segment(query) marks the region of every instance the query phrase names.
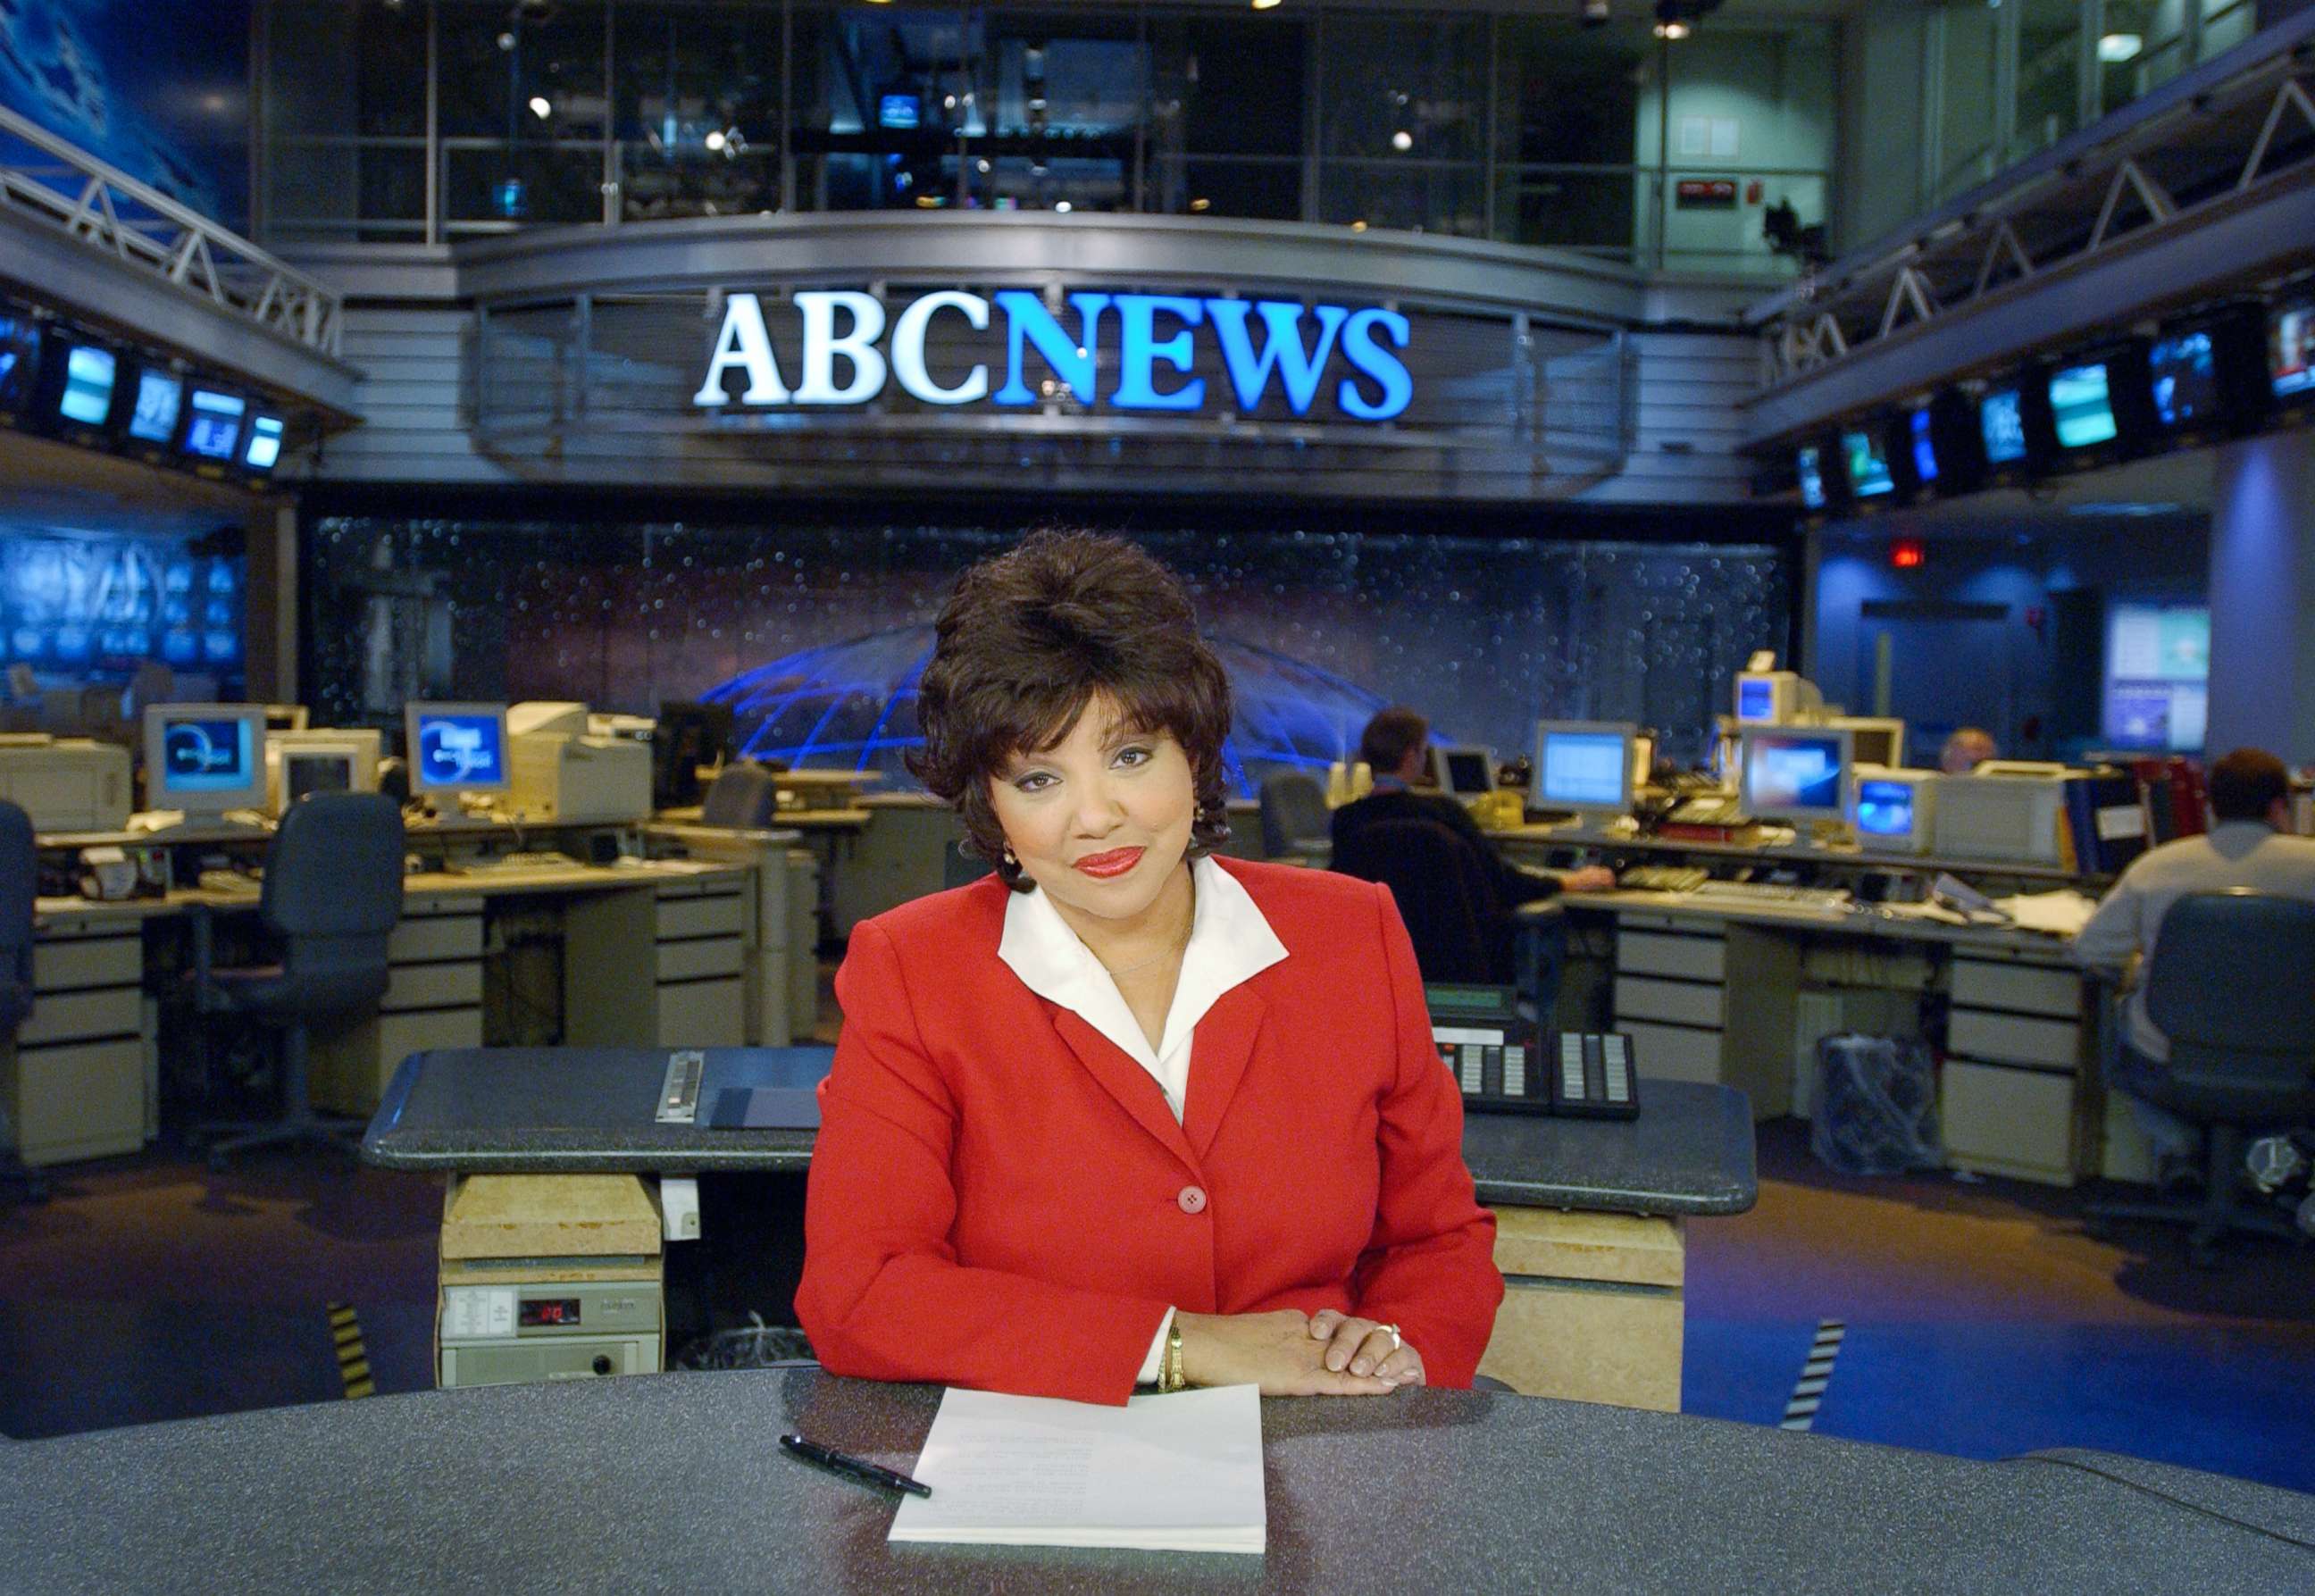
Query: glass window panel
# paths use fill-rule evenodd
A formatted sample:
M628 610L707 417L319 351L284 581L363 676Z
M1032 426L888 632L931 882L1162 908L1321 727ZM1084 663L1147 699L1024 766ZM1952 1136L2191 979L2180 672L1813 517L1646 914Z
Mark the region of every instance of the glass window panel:
M1940 196L1949 195L1991 176L1998 154L1995 146L1998 35L2001 13L1973 0L1972 4L1946 5L1938 15L1943 40L1939 94L1941 135L1938 151Z
M661 2L647 4L622 4L616 15L613 95L615 125L621 141L641 144L664 161L719 155L733 133L744 147L777 148L780 115L780 10L763 0L714 4L696 0L675 4Z
M1560 19L1505 19L1501 35L1497 159L1520 164L1626 165L1636 160L1641 83L1652 69L1655 43L1646 27L1634 23L1587 30Z
M599 222L602 215L603 155L599 146L519 145L450 148L445 151L444 214L448 222L486 222L554 225Z
M2081 13L2078 0L2023 0L2019 9L2015 135L2007 158L2014 163L2050 146L2073 130L2079 120L2081 46Z
M1329 162L1321 168L1321 221L1345 224L1362 221L1370 226L1434 232L1477 237L1486 235L1486 168L1477 165L1418 166L1390 162Z
M2248 40L2257 29L2258 22L2257 0L2202 0L2202 27L2199 49L2201 58L2206 60Z
M1270 220L1299 220L1301 216L1301 165L1299 161L1175 157L1152 164L1154 191L1144 208L1161 212Z
M403 239L423 229L426 200L425 154L422 145L378 146L350 143L276 146L269 157L269 230L276 235L332 236L345 242L355 222L406 222L410 227L383 229L382 236Z
M390 9L362 0L333 0L325 4L275 4L265 14L268 69L263 110L268 137L376 135L422 137L425 133L426 13L423 4Z
M623 219L635 221L771 211L779 208L781 195L779 159L776 146L737 146L728 142L717 150L669 152L648 142L623 144L620 148L620 201Z
M1425 159L1477 160L1484 155L1487 110L1488 19L1481 17L1353 15L1328 13L1321 36L1320 150L1323 157L1388 157L1398 153Z
M1158 13L1149 19L1155 64L1153 134L1163 149L1191 154L1299 155L1302 150L1305 106L1306 32L1299 21L1276 13L1223 16Z
M1532 246L1570 249L1625 259L1634 253L1634 217L1641 184L1654 181L1628 171L1604 173L1530 168L1498 172L1496 216L1498 237L1506 242Z
M601 0L562 0L540 11L496 1L439 0L438 62L441 80L438 111L444 137L492 136L516 140L549 132L557 137L600 137L606 132L609 107L606 96L606 11ZM531 107L534 101L544 102L548 114L540 118Z

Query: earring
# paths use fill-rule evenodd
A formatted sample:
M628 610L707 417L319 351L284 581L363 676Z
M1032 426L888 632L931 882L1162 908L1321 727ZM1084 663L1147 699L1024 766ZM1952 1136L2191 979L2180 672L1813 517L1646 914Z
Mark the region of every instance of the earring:
M1001 857L1004 864L1017 871L1020 867L1019 860L1008 840L1002 847Z

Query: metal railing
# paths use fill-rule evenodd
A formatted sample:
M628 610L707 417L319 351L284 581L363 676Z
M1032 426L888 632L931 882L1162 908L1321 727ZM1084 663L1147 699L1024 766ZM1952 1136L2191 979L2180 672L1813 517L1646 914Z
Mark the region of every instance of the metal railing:
M17 148L0 167L0 211L64 234L95 251L142 269L308 348L334 357L339 352L342 321L341 297L248 241L75 146L11 110L0 106L0 134L12 145L30 146L58 164L33 164Z
M1762 387L1772 391L1893 336L2124 244L2135 245L2167 231L2190 229L2217 212L2257 202L2266 191L2307 182L2315 149L2315 14L2271 28L1911 224L1907 229L1812 273L1748 313L1762 332Z

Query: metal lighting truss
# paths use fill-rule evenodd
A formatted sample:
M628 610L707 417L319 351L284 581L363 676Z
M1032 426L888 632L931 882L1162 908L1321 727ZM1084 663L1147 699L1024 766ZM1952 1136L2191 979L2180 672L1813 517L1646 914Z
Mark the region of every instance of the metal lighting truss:
M252 244L155 190L79 149L13 111L0 106L0 133L53 158L60 166L0 166L0 208L19 217L55 229L106 255L140 268L325 356L338 355L342 321L341 297Z
M2278 200L2302 200L2315 183L2315 15L2268 30L1918 222L1901 238L1885 238L1753 307L1746 318L1762 328L1763 399L1883 344L1920 336L1974 310L2085 274L2096 264L2257 213ZM2297 260L2315 262L2315 237L2276 230L2270 251L2210 262L2210 274L2198 281L2166 273L2144 284L2147 304L2112 303L2112 320L2126 322L2158 300L2235 287Z

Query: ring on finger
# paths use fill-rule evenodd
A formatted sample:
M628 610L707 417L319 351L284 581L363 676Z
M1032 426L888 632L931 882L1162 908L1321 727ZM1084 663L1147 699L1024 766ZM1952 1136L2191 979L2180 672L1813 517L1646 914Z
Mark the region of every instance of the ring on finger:
M1379 1331L1387 1333L1391 1336L1394 1352L1405 1344L1397 1325L1392 1324L1379 1324L1377 1327Z

